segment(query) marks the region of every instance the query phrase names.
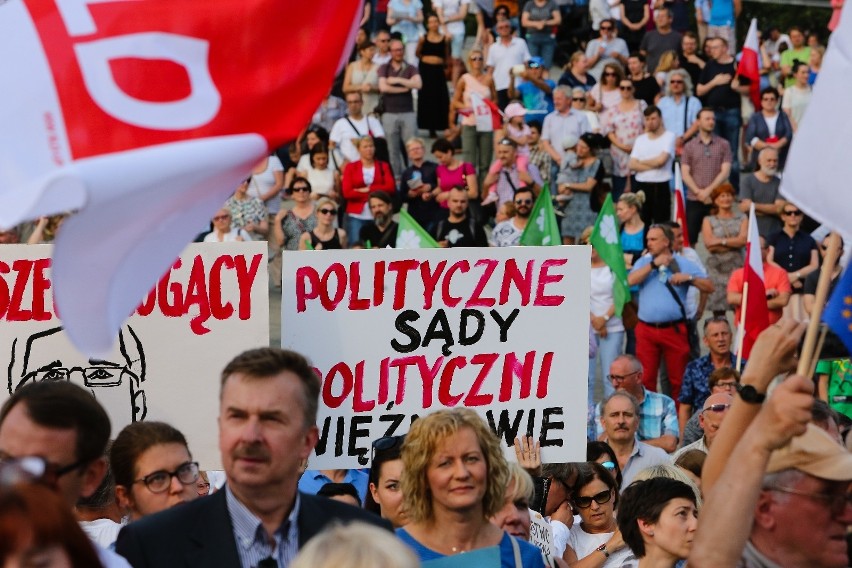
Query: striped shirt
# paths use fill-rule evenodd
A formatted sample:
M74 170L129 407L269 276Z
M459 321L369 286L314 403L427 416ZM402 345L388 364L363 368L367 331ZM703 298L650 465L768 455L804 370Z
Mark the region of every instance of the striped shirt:
M226 486L226 502L233 529L242 568L257 568L259 563L264 559L271 558L276 561L279 568L287 568L299 551L298 515L300 506L300 498L297 491L293 507L288 517L274 533L274 539L271 543L261 521L242 503L231 492L230 487Z

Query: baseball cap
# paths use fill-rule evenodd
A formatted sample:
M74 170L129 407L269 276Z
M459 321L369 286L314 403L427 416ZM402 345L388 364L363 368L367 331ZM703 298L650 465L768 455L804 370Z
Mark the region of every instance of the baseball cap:
M771 455L766 473L773 473L788 469L795 469L821 479L836 481L847 481L852 480L852 454L819 427L808 423L806 432L802 435L794 438L785 446L774 451Z
M528 61L528 66L531 68L535 68L542 67L543 65L543 60L541 57L535 56L531 57Z
M527 110L519 103L509 103L504 110L504 114L507 119L509 119L520 116L523 116L527 114Z

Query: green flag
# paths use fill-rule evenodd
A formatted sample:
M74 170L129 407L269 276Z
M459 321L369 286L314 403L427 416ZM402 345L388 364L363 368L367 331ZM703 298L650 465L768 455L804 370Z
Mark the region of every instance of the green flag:
M404 209L399 212L399 225L397 234L396 245L396 249L440 248L438 243L430 236L428 232L419 225Z
M627 282L627 271L620 241L617 221L611 195L607 194L606 199L597 218L593 231L590 238L590 243L601 258L614 274L615 280L613 290L613 295L616 315L621 317L624 304L630 300L629 286Z
M534 204L527 224L520 238L520 244L524 246L555 246L562 245L559 225L553 208L549 184L545 183Z

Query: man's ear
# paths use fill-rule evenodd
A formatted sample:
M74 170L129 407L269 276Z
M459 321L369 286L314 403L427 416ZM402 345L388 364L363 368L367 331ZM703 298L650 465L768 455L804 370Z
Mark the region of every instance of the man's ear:
M80 497L87 498L94 494L100 485L107 471L107 463L105 457L100 457L87 465L83 473L83 478L81 486Z
M755 524L765 530L773 530L776 525L776 520L772 511L772 507L774 502L771 491L763 490L759 496L754 511L754 520Z

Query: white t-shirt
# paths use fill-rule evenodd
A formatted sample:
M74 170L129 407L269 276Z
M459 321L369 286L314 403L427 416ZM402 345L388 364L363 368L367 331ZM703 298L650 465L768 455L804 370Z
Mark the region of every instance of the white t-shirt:
M443 15L445 19L459 14L462 5L469 5L471 0L432 0L432 4L433 10L442 9ZM459 20L448 23L446 27L449 33L454 36L465 33L465 25L463 21Z
M206 235L203 242L207 243L224 242L236 242L239 235L244 242L252 241L251 237L245 230L233 228L230 232L225 234L221 242L215 230Z
M489 49L486 64L489 67L493 68L493 77L495 89L499 91L508 89L510 79L509 74L513 66L524 63L530 59L531 57L526 41L513 36L508 46L503 44L499 38L493 43Z
M591 313L597 316L605 316L609 309L613 304L613 287L615 278L612 272L608 266L591 268L591 285L590 308ZM608 332L613 332L624 331L624 327L621 318L613 315L606 324L606 328Z
M276 183L275 176L275 172L283 172L283 165L277 156L273 155L268 157L266 169L260 173L253 173L251 179L248 190L248 194L262 199L262 195L268 192ZM265 202L267 206L269 213L273 215L280 210L281 198L280 192Z
M635 142L630 157L642 160L646 160L655 158L665 151L669 156L663 167L636 173L636 181L652 183L668 182L672 176L672 164L675 153L675 144L676 138L673 132L666 130L663 134L652 140L647 133L640 135Z
M591 554L600 546L607 543L613 535L613 532L592 534L582 529L581 523L575 523L570 531L567 544L572 547L579 561ZM635 556L629 547L626 546L621 549L611 553L603 565L604 568L617 567L621 567L624 562L635 559Z
M108 519L103 518L90 521L80 521L79 524L88 537L92 541L102 548L109 548L116 540L119 532L124 525Z
M373 137L384 137L385 133L379 120L374 117L365 116L357 120L350 117L349 119L343 118L336 121L330 133L330 139L341 152L344 158L348 161L353 162L361 158L356 145L357 140L361 137L372 134Z

